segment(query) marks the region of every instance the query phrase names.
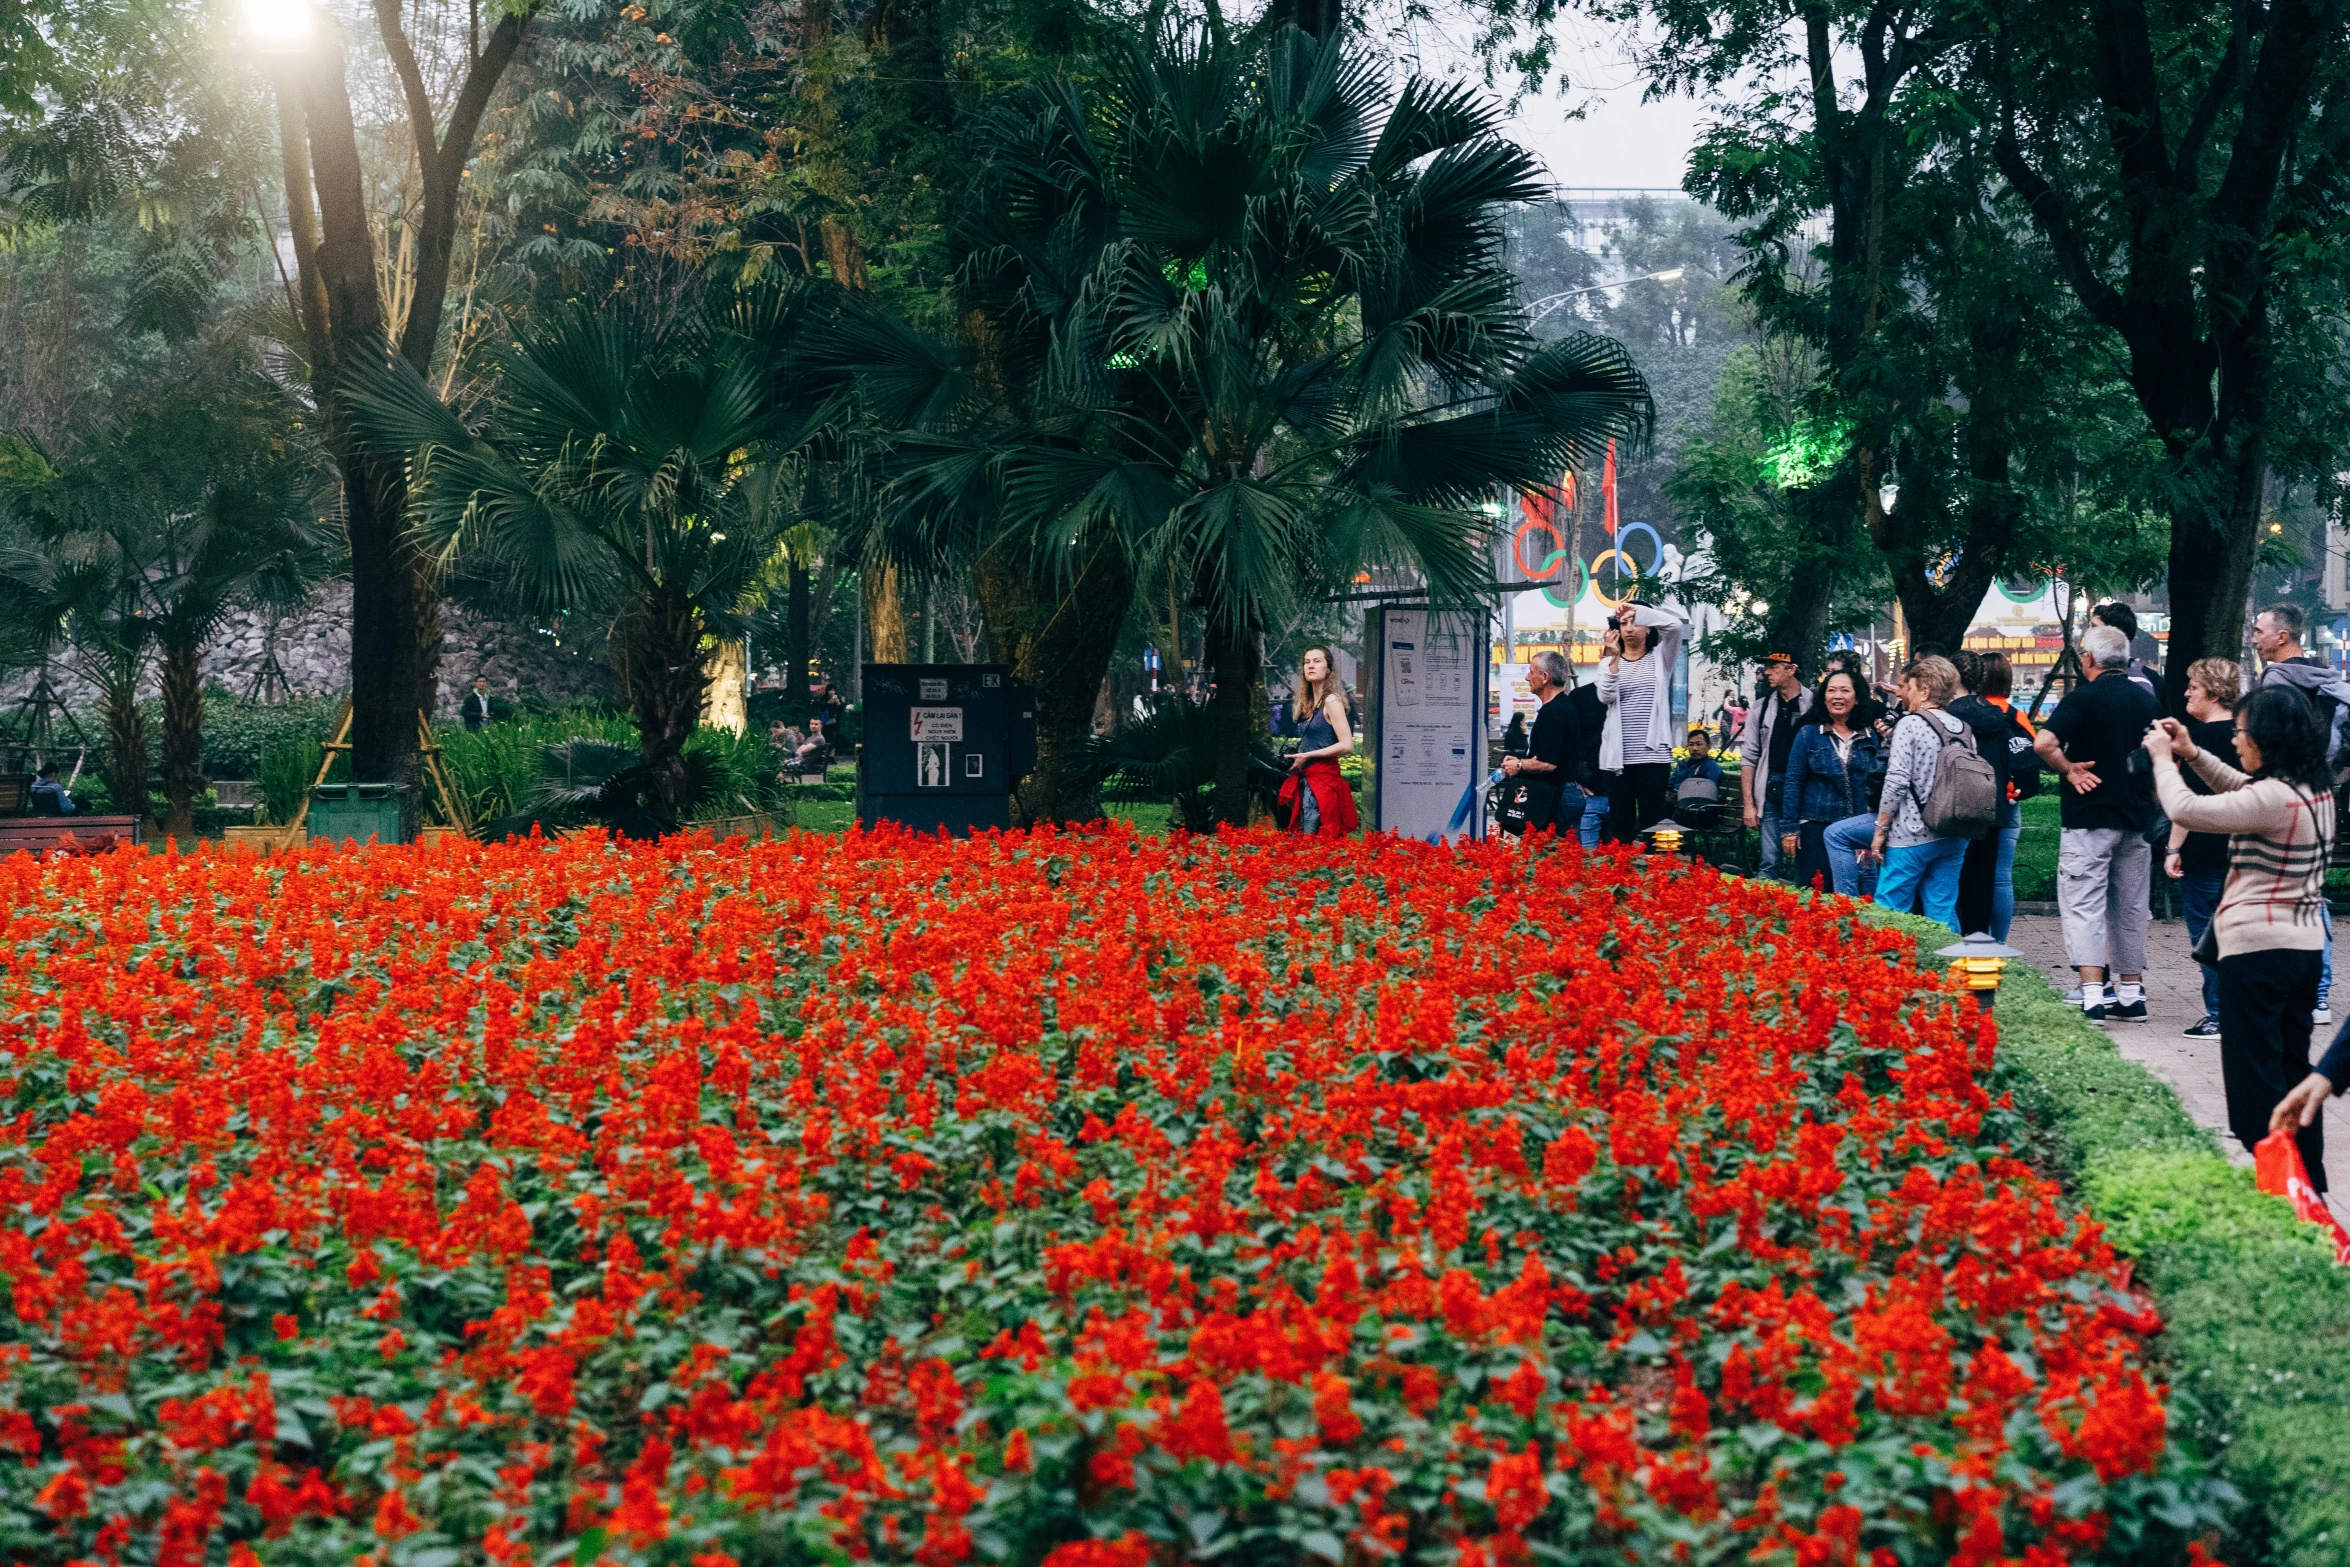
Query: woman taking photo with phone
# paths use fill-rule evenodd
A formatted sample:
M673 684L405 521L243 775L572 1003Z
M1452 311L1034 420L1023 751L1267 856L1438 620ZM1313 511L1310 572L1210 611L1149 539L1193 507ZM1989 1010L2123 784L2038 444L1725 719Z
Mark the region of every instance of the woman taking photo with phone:
M1302 657L1294 707L1300 717L1298 750L1288 758L1292 775L1281 790L1281 802L1289 811L1288 827L1300 833L1339 836L1354 831L1359 822L1352 792L1340 769L1340 758L1353 753L1356 741L1349 721L1348 700L1329 650L1319 646L1307 649Z
M2144 734L2158 800L2176 828L2229 835L2228 872L2197 957L2216 949L2222 1069L2230 1129L2248 1151L2272 1129L2297 1122L2297 1141L2313 1187L2322 1194L2327 1187L2318 1109L2350 1070L2338 1045L2312 1074L2309 1053L2324 933L2320 910L2335 821L2327 727L2301 692L2281 685L2254 691L2235 712L2234 748L2240 770L2206 747L2177 719L2163 718ZM2180 775L2180 763L2191 766L2212 793L2194 794Z
M1597 696L1607 709L1601 742L1600 771L1607 776L1610 805L1605 837L1614 842L1635 842L1640 832L1663 817L1672 762L1671 674L1687 629L1686 623L1663 608L1625 603L1603 638L1603 657L1596 680Z

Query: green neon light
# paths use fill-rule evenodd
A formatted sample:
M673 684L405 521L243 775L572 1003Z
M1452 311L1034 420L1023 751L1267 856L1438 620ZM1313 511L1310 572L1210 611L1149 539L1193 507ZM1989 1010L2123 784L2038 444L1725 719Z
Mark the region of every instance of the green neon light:
M1762 459L1765 470L1781 490L1805 489L1823 480L1842 462L1849 448L1853 427L1851 421L1806 418L1797 422L1782 442L1766 451Z

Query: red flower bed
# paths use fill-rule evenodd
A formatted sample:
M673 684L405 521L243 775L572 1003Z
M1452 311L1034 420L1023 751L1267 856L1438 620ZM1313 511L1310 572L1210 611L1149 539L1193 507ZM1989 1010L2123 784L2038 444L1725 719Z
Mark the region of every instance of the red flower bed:
M2095 1230L2004 1150L2019 1129L1986 1082L1990 1034L1848 915L1678 864L1290 838L1148 841L1120 835L949 843L894 836L615 848L594 842L285 859L145 857L6 864L0 1160L1 1559L37 1563L672 1561L706 1567L860 1558L1092 1567L1184 1560L1961 1564L2167 1560L2214 1517L2211 1486L2167 1438L2144 1316Z

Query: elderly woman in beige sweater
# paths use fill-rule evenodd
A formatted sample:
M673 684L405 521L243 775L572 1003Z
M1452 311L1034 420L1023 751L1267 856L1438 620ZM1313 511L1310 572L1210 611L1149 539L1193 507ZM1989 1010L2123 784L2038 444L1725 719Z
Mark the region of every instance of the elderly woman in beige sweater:
M2229 836L2229 870L2206 940L2217 940L2222 1067L2231 1130L2248 1150L2269 1133L2273 1112L2310 1076L2309 1049L2323 942L2323 883L2335 826L2327 728L2310 703L2296 691L2279 687L2257 691L2237 710L2234 748L2242 770L2196 744L2183 723L2166 717L2146 734L2158 799L2175 827ZM2321 1124L2311 1124L2297 1133L2313 1187L2325 1191ZM2213 793L2193 794L2179 772L2182 763L2193 768Z

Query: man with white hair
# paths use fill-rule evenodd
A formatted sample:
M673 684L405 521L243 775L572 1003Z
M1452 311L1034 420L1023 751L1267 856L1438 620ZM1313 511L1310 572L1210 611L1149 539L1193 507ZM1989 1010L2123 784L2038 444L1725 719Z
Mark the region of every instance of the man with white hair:
M2085 681L2070 691L2035 739L2035 751L2060 778L2059 911L2069 959L2080 975L2083 1013L2090 1021L2147 1019L2142 973L2149 918L2151 847L2143 835L2158 818L2150 768L2140 742L2162 711L2154 696L2128 678L2130 639L2117 628L2098 625L2081 637ZM2119 981L2110 998L2106 985L2109 969Z
M1527 780L1527 835L1549 829L1564 835L1576 832L1584 809L1579 763L1580 739L1574 705L1563 699L1571 684L1571 670L1561 653L1545 650L1532 656L1526 678L1527 688L1541 704L1530 734L1527 757L1506 756L1501 765L1505 775Z

